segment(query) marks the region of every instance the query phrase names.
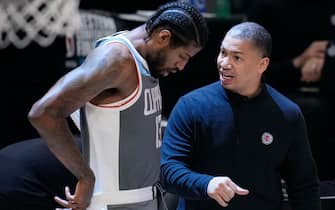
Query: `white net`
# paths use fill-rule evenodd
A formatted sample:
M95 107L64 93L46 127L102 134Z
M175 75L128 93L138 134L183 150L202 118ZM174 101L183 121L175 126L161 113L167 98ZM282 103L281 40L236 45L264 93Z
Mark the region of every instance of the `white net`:
M79 6L79 0L23 0L19 1L0 1L0 48L4 48L11 44L20 49L25 47L33 41L37 42L41 46L45 47L50 45L58 35L72 36L80 24L80 20L78 8Z

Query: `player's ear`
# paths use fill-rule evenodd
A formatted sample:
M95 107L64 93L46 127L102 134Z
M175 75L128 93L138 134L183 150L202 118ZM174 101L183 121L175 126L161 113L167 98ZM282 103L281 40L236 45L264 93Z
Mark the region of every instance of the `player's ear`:
M172 35L170 30L166 29L162 29L162 31L161 29L157 35L157 41L160 45L164 46L168 46L170 42Z

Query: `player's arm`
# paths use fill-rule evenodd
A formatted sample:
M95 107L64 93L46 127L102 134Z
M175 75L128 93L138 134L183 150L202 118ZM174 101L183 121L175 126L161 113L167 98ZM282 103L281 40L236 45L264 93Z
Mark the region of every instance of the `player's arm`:
M70 131L66 118L73 112L95 97L104 90L112 88L116 89L121 88L125 81L134 64L131 60L128 50L123 46L116 44L112 46L102 46L93 50L84 63L79 67L73 70L60 79L41 99L34 104L29 114L29 120L45 141L52 152L78 179L78 183L82 183L84 194L79 202L85 203L87 205L92 195L95 178L93 173L82 157L74 141L74 138Z

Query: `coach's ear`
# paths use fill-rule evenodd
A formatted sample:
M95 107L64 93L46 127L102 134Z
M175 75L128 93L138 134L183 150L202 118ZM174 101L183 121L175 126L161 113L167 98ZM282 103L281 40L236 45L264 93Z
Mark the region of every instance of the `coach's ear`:
M270 58L268 57L265 57L261 58L261 59L259 63L258 73L261 74L263 74L266 70L270 62Z

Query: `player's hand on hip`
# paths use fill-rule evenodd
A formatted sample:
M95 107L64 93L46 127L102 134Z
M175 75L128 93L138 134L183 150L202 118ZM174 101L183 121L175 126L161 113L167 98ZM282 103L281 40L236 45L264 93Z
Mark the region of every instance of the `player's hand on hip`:
M207 189L207 193L210 197L218 202L221 206L226 207L227 207L229 202L236 194L239 195L246 195L250 192L246 189L244 189L240 187L236 184L228 177L214 177L209 183Z
M86 210L90 203L93 194L94 180L92 181L93 180L81 179L83 180L79 180L76 186L75 194L71 194L70 190L68 186L65 187L65 194L66 198L64 199L61 198L57 196L54 197L55 201L60 205L64 207L63 210L67 209L76 210Z

